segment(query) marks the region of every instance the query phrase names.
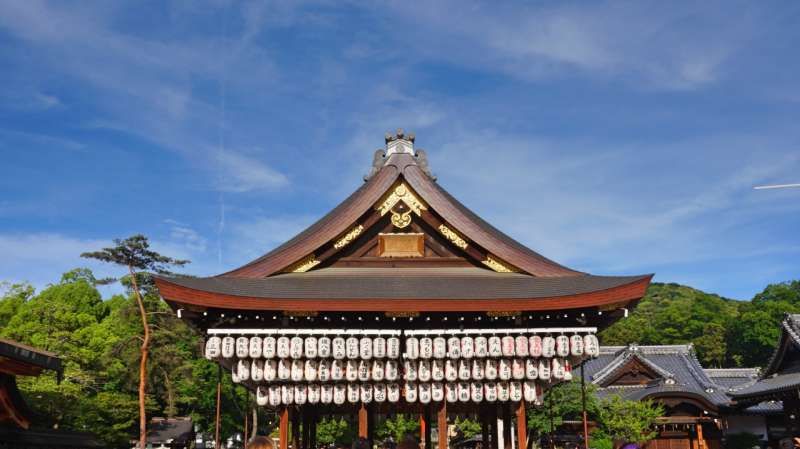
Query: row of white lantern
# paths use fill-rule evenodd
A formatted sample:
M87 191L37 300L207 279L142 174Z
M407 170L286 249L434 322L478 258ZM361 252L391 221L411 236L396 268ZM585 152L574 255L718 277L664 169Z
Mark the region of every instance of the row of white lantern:
M544 357L548 358L589 355L593 357L599 355L599 343L595 334L575 334L571 336L564 335L550 336L531 335L503 336L476 336L451 337L447 339L443 337L410 337L406 339L405 357L412 360L419 359L468 358L503 357Z
M294 382L330 382L345 381L349 382L394 381L400 377L398 360L374 360L370 361L342 360L309 360L287 359L253 360L241 359L232 367L232 374L235 382L249 381L260 382L289 381ZM446 381L450 382L472 380L572 380L572 369L569 360L559 358L537 359L524 359L448 360L418 361L408 360L404 362L403 379L407 381Z
M265 406L316 404L331 404L342 405L346 403L354 404L375 402L380 403L387 402L396 403L402 400L408 403L419 402L423 404L446 401L450 403L463 402L518 402L522 401L540 403L542 396L542 387L533 381L512 381L510 382L497 382L419 383L409 382L402 386L398 383L356 384L290 384L263 386L257 387L256 398L258 405Z
M400 340L396 337L333 337L271 337L221 337L210 336L206 344L205 355L207 359L228 358L246 358L257 359L288 358L299 359L332 358L337 360L352 359L396 359L400 357ZM421 359L445 359L500 357L551 357L588 356L595 357L600 354L598 338L592 333L584 335L579 334L551 336L532 335L476 337L469 336L444 338L440 336L418 338L413 336L406 338L404 358L412 360Z
M214 335L208 339L205 349L205 355L207 359L228 358L248 358L255 359L264 358L268 359L277 358L283 359L288 358L298 359L333 358L337 360L350 359L380 359L384 358L395 359L400 358L400 340L396 337L385 338L381 336L375 337L337 337L331 338L326 336L320 337L309 336L304 338L297 336L292 337L284 336L278 337L268 336L263 338L258 336L248 337L241 336L237 338L229 336L221 337Z

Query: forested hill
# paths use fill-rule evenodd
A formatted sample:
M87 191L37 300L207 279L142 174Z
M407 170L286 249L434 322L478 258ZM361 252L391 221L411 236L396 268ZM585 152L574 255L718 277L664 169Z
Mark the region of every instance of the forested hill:
M770 358L779 335L779 324L785 312L800 313L800 281L792 281L768 286L750 301L739 301L725 298L689 287L672 283L653 283L644 298L629 316L601 333L601 340L604 345L623 345L631 343L648 344L674 344L693 343L702 364L706 367L764 366Z

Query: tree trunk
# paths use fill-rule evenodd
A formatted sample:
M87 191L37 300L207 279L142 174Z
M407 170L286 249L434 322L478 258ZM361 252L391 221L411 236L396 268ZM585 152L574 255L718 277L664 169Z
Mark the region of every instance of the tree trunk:
M149 327L143 299L139 290L135 272L132 266L128 266L135 295L140 313L144 334L141 349L141 355L139 371L139 387L138 391L139 397L139 406L140 422L139 428L140 432L139 439L139 449L146 449L147 423L146 410L145 406L146 402L146 373L150 335Z
M252 407L252 424L251 439L256 437L257 435L258 421L258 411L257 407Z

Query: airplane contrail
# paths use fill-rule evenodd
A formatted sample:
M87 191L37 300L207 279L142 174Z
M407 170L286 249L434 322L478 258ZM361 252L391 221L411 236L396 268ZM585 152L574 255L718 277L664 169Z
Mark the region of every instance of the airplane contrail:
M800 183L796 183L798 184L787 184L773 185L755 186L754 189L757 190L775 189L786 188L793 188L800 187Z

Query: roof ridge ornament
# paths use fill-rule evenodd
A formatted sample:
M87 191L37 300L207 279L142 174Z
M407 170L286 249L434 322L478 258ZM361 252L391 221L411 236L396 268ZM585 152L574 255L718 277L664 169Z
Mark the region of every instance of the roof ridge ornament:
M388 131L385 135L386 151L385 155L388 157L394 154L408 154L412 156L417 156L414 147L415 137L414 133L405 133L403 129L399 128L394 134Z

